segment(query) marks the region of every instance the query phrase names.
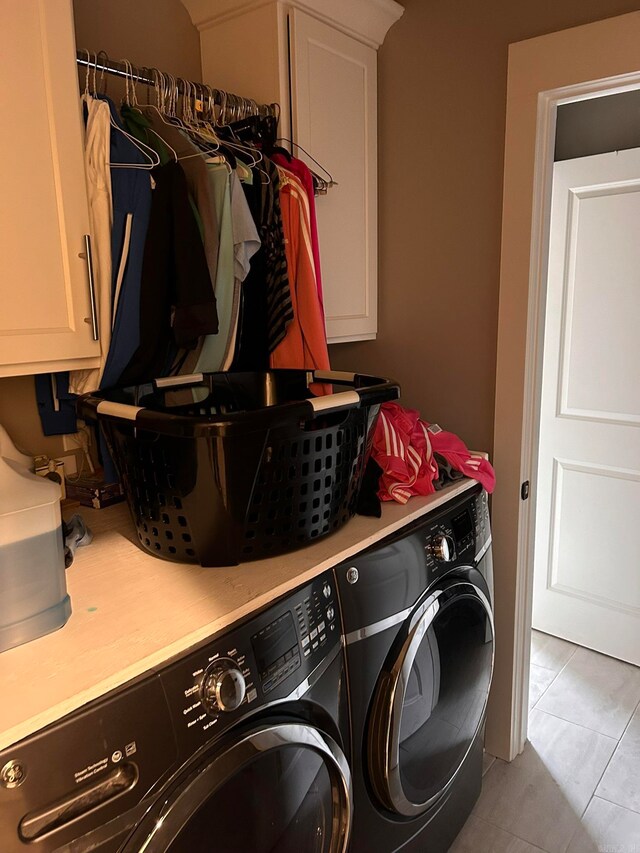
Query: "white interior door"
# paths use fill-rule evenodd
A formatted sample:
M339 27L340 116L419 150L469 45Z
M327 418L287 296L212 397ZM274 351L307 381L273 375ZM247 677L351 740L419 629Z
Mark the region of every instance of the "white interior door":
M533 627L630 662L640 665L640 148L556 163L554 169L541 409L535 556Z

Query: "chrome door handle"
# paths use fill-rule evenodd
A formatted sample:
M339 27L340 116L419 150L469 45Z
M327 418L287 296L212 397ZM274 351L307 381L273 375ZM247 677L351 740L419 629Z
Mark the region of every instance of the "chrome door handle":
M99 341L99 336L95 284L93 269L93 264L91 242L91 237L88 233L84 235L85 247L85 252L80 254L80 257L85 257L87 264L88 280L90 301L91 315L92 337L94 341Z

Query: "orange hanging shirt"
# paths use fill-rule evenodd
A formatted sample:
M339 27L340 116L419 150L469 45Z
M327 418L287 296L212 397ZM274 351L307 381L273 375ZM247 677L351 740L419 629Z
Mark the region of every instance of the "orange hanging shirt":
M271 353L270 362L272 368L330 369L329 358L323 314L318 295L311 237L309 207L305 189L299 179L284 169L279 169L281 181L280 201L285 242L285 248L294 318L289 324L285 337Z

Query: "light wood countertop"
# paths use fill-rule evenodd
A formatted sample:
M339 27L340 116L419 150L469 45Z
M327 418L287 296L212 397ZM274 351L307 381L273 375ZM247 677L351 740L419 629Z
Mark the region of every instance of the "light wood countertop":
M411 499L406 505L384 503L381 519L356 516L337 532L299 551L233 567L211 568L168 562L145 553L134 544L135 534L125 503L98 511L82 507L78 510L95 534L92 545L77 550L73 565L66 572L73 613L62 629L0 654L0 683L4 700L0 703L0 750L211 636L278 598L475 485L474 481L464 479L431 496Z

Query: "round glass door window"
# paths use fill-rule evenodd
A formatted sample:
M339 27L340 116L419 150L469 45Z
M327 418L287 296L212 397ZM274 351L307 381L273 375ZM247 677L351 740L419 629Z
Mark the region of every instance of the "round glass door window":
M429 596L408 621L403 637L402 648L380 680L373 711L370 734L370 752L372 779L376 792L386 807L407 816L421 813L434 803L452 780L464 760L483 721L493 668L493 631L489 603L478 587L466 582L454 582Z

